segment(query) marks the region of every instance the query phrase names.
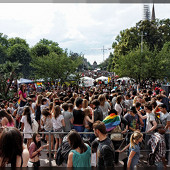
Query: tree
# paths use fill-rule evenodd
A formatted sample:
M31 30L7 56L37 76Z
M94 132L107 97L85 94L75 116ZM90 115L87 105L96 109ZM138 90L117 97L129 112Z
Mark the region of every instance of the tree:
M31 50L31 54L34 56L40 57L45 56L50 54L50 50L48 46L43 44L36 44Z
M6 47L5 47L0 44L0 64L6 63L5 62L7 59L7 52Z
M29 75L30 70L30 66L29 65L31 60L31 56L29 50L25 45L21 44L16 44L12 46L8 49L8 60L11 62L15 62L17 61L22 64L22 65L18 71L18 72L22 73L24 78L27 78Z
M19 62L15 62L11 63L10 61L6 61L4 64L0 64L0 96L5 99L12 97L13 97L13 93L10 97L9 90L11 85L13 80L14 80L14 77L15 79L17 75L16 72L17 70L20 66Z
M140 46L135 49L127 54L125 55L121 55L117 60L114 71L117 74L121 77L125 76L133 78L139 81L142 79L142 80L151 79L153 80L159 78L160 74L159 68L158 67L159 59L157 55L156 56L157 50L155 49L153 53L145 44L144 47L143 52L141 52Z
M162 48L165 42L169 41L170 37L168 36L170 31L170 19L165 19L167 20L160 20L152 21L152 22L147 20L136 23L136 26L129 28L131 29L126 29L122 31L120 31L120 34L115 38L116 42L113 42L112 46L114 49L114 60L116 60L119 56L124 55L125 55L135 48L141 44L141 37L143 33L143 42L148 46L149 50L154 51L155 47L160 51Z
M74 73L77 67L77 63L75 63L68 57L66 53L64 53L61 55L57 55L57 54L53 52L48 55L40 57L37 57L33 56L32 60L31 65L35 70L35 76L38 78L42 78L49 79L49 77L51 81L55 81L56 79L60 79L62 83L63 82L66 81L68 76L72 73Z
M0 44L5 47L8 47L9 43L8 44L8 40L7 37L8 39L7 35L3 35L3 33L0 33Z
M14 37L16 38L10 38L8 39L9 47L14 46L16 44L24 45L25 47L29 48L29 46L26 41L27 40L22 39L18 37Z
M165 43L162 49L157 56L157 57L159 60L159 61L158 65L160 78L168 78L170 81L170 41L166 43Z

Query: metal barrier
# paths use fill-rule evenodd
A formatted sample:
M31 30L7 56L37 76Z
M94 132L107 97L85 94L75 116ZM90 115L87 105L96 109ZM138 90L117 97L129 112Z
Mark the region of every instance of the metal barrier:
M51 135L56 134L66 134L66 135L70 132L37 132L40 134L44 134L49 136L49 150L45 149L42 150L42 152L47 152L48 150L49 154L49 167L51 167L51 163L52 161L51 156L51 152L54 151L58 151L56 150L51 150ZM80 134L94 134L94 132L77 132ZM142 132L140 133L150 135L154 134L155 133L150 133ZM132 134L134 132L127 132L126 135L125 139L126 138L128 134ZM151 150L149 150L139 150L142 152L147 152ZM35 134L33 133L28 133L20 132L23 134ZM120 132L114 132L115 135L116 134L120 134ZM166 132L165 134L170 134L170 132ZM170 152L170 150L166 150L166 152ZM113 133L106 133L109 134L113 134ZM127 152L129 151L124 151Z

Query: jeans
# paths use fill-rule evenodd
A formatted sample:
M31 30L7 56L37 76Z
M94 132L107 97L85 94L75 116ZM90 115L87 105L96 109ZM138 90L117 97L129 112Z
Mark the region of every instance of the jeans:
M84 126L73 126L73 130L74 129L78 132L84 132ZM83 134L80 134L81 137L83 137Z
M90 134L84 134L82 135L86 138L89 138L90 136ZM90 132L90 130L85 128L84 131L85 132Z
M155 162L155 164L157 168L157 170L163 170L164 167L162 162Z

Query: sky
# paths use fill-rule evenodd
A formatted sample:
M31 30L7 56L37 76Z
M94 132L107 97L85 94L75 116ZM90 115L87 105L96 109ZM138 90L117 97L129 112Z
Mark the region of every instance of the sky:
M136 23L143 19L143 4L135 4L131 3L127 4L121 3L122 4L116 3L95 4L83 3L40 3L0 3L0 33L6 34L10 38L19 37L26 40L30 47L34 46L41 39L45 38L53 41L58 43L61 48L66 49L70 51L83 54L92 65L95 60L99 64L110 55L108 54L114 50L110 49L115 39L121 30L135 26ZM155 4L155 8L156 18L161 19L170 18L170 4ZM150 12L152 8L152 4L148 4L150 5ZM104 57L102 50L104 47Z

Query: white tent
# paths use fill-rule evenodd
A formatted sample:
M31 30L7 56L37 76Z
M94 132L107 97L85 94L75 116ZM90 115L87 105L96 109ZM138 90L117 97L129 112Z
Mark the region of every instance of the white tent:
M82 77L80 80L81 84L80 82L80 86L89 87L93 86L94 79L89 77Z
M95 80L107 81L108 81L108 77L102 76L100 77Z
M33 81L32 80L20 78L21 79L17 80L18 84L26 84L33 83Z
M134 79L127 77L123 77L116 80L119 81L123 81L123 80L127 83L129 81L136 81Z

